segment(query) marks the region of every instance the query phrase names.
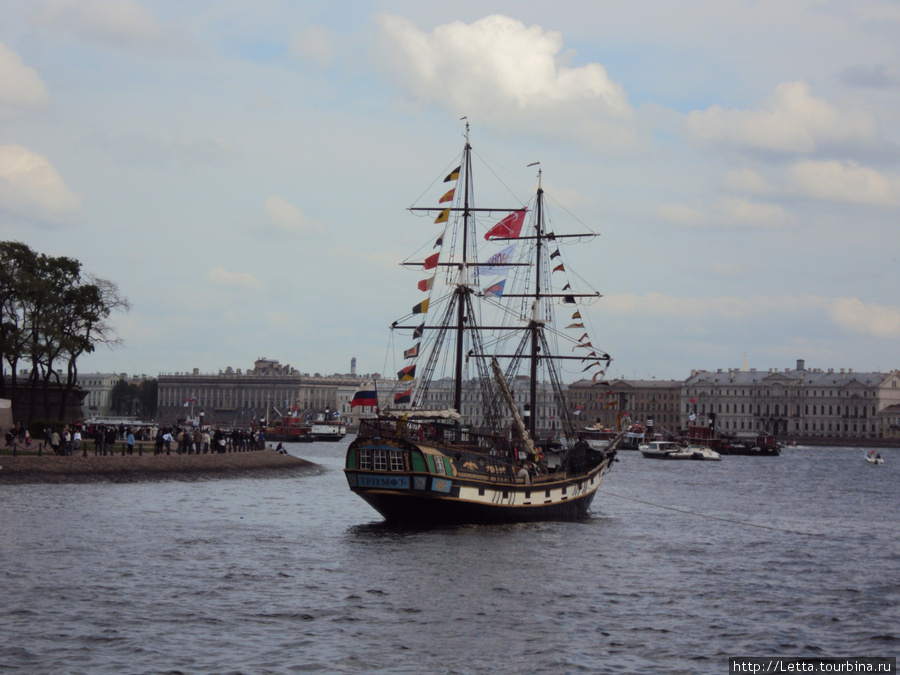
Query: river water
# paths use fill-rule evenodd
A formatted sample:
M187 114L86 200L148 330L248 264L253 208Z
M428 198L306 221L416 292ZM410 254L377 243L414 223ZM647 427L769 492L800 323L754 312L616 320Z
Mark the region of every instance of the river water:
M900 651L900 451L884 450L885 466L868 465L861 449L793 448L774 458L724 457L722 462L664 462L625 451L604 481L588 522L503 526L468 526L425 531L387 529L373 510L348 490L341 469L346 443L295 445L291 452L319 464L322 470L302 477L129 484L0 485L0 672L43 673L621 673L727 673L729 656L897 656Z

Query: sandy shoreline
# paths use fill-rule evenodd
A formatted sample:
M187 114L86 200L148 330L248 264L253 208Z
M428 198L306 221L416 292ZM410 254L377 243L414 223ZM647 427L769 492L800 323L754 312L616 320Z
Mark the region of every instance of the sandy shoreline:
M283 477L312 472L318 469L317 464L289 455L284 455L268 450L235 453L196 455L164 455L154 456L152 452L141 455L90 456L0 456L0 484L52 483L133 482L175 480L195 480L250 477Z

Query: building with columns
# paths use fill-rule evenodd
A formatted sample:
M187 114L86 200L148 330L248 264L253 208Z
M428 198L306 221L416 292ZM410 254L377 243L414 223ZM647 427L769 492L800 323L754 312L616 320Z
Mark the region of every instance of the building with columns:
M696 424L712 425L720 432L742 434L772 434L779 437L795 437L886 438L883 410L900 403L900 372L855 372L851 369L807 369L803 360L798 360L795 369L771 369L767 371L731 369L714 372L696 371L684 382L681 399L681 423L685 427L693 414Z
M569 404L574 409L580 408L585 425L599 423L609 428L616 428L624 423L652 424L657 432L674 435L691 425L709 426L721 433L740 435L772 434L780 438L891 439L900 436L900 372L855 372L851 369L807 369L803 360L798 360L794 369L692 371L687 380L613 380L598 385L584 379L569 386Z
M600 425L613 429L629 424L639 424L653 427L658 433L673 434L679 429L683 380L632 380L616 379L601 383L595 383L586 378L569 386L569 403L572 410L578 410L581 423L585 426Z
M260 421L294 413L326 414L331 418L336 411L345 424L356 425L360 408L351 409L350 401L357 390L371 383L377 374L358 376L354 373L342 375L328 375L301 373L287 364L283 365L276 360L261 358L254 363L254 368L245 370L228 368L216 374L201 374L197 368L190 373L159 374L158 415L159 421L171 423L189 417L200 418L203 424L244 427L258 425ZM384 383L386 390L392 383Z

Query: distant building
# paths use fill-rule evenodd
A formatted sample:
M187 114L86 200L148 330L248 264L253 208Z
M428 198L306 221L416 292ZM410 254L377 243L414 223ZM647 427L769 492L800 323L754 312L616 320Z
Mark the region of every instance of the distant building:
M87 394L83 402L84 420L99 419L109 419L113 417L112 404L112 393L118 383L123 380L128 384L139 385L151 378L145 374L129 376L125 373L116 374L104 373L78 373L77 383Z
M569 404L574 409L580 409L581 424L588 427L597 424L612 429L623 428L629 424L639 424L653 427L657 432L674 434L679 428L683 380L633 380L615 379L601 383L595 383L591 380L580 380L569 386Z
M714 372L694 371L683 385L681 400L681 422L684 427L694 415L694 424L705 424L725 433L772 434L781 437L823 437L856 439L885 437L883 410L900 403L900 373L857 372L843 369L806 369L804 361L798 360L796 369L759 371L732 369Z
M189 417L201 418L203 424L227 426L245 426L258 425L266 419L274 420L280 415L309 415L327 414L333 420L335 411L345 424L355 425L362 410L349 408L354 392L378 375L359 376L353 375L328 375L301 373L287 364L283 365L276 360L259 358L247 372L229 367L217 374L201 374L197 368L190 373L159 374L157 418L164 422L172 422ZM385 390L391 383L384 383Z
M709 426L722 433L752 435L770 434L782 437L865 439L900 438L900 371L859 373L849 369L806 369L804 360L799 360L795 369L693 371L687 380L613 380L599 385L584 379L569 386L569 401L572 408L581 408L581 417L586 426L597 423L614 429L626 423L652 424L657 432L674 435L691 425Z
M884 439L893 440L900 440L900 404L894 404L885 408L878 413L881 418L882 435Z
M127 378L127 374L101 373L78 373L77 383L87 394L82 404L84 411L84 417L88 419L94 417L108 417L111 413L111 398L112 392L119 380Z

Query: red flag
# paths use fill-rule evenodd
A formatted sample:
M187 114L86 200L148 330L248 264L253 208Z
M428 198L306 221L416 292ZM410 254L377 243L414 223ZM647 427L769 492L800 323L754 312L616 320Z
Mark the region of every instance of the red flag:
M430 277L430 278L418 281L418 289L425 292L431 289L434 281L434 277Z
M432 269L436 267L438 263L440 253L438 252L426 258L423 267L424 270Z
M485 233L484 238L487 240L493 237L502 238L518 238L522 228L526 211L524 209L515 211L504 218Z

